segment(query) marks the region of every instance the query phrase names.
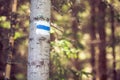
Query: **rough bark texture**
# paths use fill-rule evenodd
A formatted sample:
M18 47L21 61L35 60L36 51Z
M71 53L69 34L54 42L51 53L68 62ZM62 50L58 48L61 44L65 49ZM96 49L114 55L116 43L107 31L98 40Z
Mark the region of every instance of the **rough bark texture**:
M36 22L40 23L38 22L41 21L45 22L49 24L50 22L50 0L31 0L31 7L30 22L30 28L29 43L29 47L28 62L28 73L27 80L48 80L49 76L49 47L50 49L49 42L50 36L49 31L47 32L48 31L44 32L45 33L39 31L39 33L36 33L37 28L35 27L37 26L36 23Z

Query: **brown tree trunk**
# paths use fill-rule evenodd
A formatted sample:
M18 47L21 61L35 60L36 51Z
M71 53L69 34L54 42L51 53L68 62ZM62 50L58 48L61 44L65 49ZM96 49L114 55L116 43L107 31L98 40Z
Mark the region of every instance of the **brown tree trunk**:
M78 21L77 17L79 10L78 11L79 7L79 0L76 0L75 3L72 4L74 4L72 8L72 15L73 19L72 22L72 26L73 38L75 42L75 44L79 44L79 41L77 40L79 40L77 35L78 33ZM79 53L76 53L77 57L77 58L72 61L73 62L76 69L76 70L80 71L80 64L79 66L80 62L80 61L78 57ZM79 80L80 76L78 74L77 76L75 72L74 74L74 78L73 76L74 80ZM75 47L76 47L76 46L75 45Z
M111 28L112 34L112 49L113 63L113 80L117 80L116 66L116 62L114 61L116 61L115 48L115 35L114 22L114 11L112 6L110 4L110 12L111 16L110 14L111 18L111 22L110 20L111 24Z
M107 62L106 57L106 48L105 50L106 46L106 41L105 37L106 39L105 26L105 16L106 4L101 0L99 0L97 4L98 4L98 5L97 9L98 7L97 15L97 24L99 39L100 41L99 46L98 61L98 80L107 80L107 69L106 60Z
M6 61L5 75L5 80L9 80L10 78L11 71L12 63L12 59L14 51L14 37L15 29L16 21L15 20L16 16L17 4L17 0L12 0L11 3L11 19L10 23L11 21L11 26L9 36L9 46L10 50L8 54L7 63Z
M75 2L72 8L72 15L73 19L72 22L72 26L73 38L77 43L78 41L78 35L77 37L78 29L78 22L77 17L79 10L78 11L79 7L79 3L77 3Z
M91 48L91 59L92 73L94 74L93 79L93 80L97 80L95 78L96 73L95 68L95 44L92 42L95 41L96 37L95 33L96 35L95 28L95 1L93 0L90 1L91 9L91 16L90 20L91 20L90 26L90 30L91 42L90 46Z

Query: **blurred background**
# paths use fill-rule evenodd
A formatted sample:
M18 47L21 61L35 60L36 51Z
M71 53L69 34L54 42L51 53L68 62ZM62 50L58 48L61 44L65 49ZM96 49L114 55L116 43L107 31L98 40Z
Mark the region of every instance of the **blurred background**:
M118 0L51 0L52 5L51 6L51 39L50 46L51 44L50 53L50 80L120 80L120 25L120 1ZM29 27L30 2L29 0L17 0L16 7L17 11L14 12L14 25L15 25L14 29L12 29L14 33L14 42L12 64L11 76L11 80L26 80L27 64L28 45ZM5 72L5 68L7 60L7 57L10 53L9 37L11 33L11 13L12 15L11 8L11 0L0 0L0 80L4 80L4 77L3 73Z

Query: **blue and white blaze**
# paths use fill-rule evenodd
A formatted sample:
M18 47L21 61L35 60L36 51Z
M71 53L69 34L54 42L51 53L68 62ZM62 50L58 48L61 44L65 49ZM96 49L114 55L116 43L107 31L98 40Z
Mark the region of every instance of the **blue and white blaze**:
M50 23L46 21L37 21L35 22L36 26L36 34L49 35L50 29Z

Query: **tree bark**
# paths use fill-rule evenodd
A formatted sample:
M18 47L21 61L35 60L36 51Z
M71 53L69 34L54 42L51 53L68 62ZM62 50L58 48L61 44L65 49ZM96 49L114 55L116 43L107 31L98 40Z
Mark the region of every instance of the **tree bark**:
M105 16L106 4L101 0L98 1L98 5L97 20L97 25L99 37L100 43L99 42L99 47L98 62L98 80L107 80L107 68L106 61L107 63L106 56L106 40L105 25Z
M96 40L96 34L95 30L96 32L95 25L95 16L96 18L95 13L95 0L91 0L90 2L91 8L91 19L90 17L91 21L90 26L90 30L91 44L90 43L91 50L90 48L91 52L91 61L92 71L93 75L94 75L92 80L96 80L95 75L96 75L95 62L95 44L96 43L92 42Z
M16 18L17 4L17 0L11 0L11 7L10 5L11 9L11 13L10 24L11 24L9 36L9 45L10 51L9 49L8 57L6 62L5 75L5 79L3 80L9 80L11 76L9 75L11 75L12 61L13 56L14 52L14 38L15 30L16 22Z
M111 26L112 36L111 34L112 40L112 49L113 63L113 80L117 80L117 76L116 67L116 61L115 48L115 31L114 24L115 20L114 22L114 17L115 13L114 15L114 10L112 6L110 4L110 10L111 22L110 20L111 24Z
M31 6L30 23L30 29L29 42L29 46L28 50L29 48L28 61L28 65L27 80L48 80L49 78L49 52L50 44L49 46L50 34L49 32L50 28L50 3L51 5L50 0L31 0Z

